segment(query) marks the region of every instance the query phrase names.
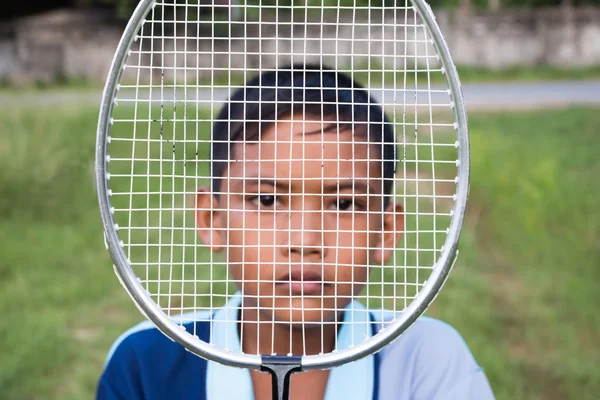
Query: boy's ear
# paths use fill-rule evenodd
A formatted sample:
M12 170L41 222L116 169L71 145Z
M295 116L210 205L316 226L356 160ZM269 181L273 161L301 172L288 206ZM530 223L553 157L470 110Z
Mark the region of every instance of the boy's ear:
M385 264L393 254L404 233L404 211L402 205L398 203L391 202L385 209L383 223L383 231L379 238L377 245L375 249L374 258L376 264L381 265Z
M226 243L225 234L222 224L222 218L220 218L220 213L218 205L218 201L212 193L206 188L200 188L196 194L195 211L196 227L198 235L206 247L210 248L214 252L222 251Z

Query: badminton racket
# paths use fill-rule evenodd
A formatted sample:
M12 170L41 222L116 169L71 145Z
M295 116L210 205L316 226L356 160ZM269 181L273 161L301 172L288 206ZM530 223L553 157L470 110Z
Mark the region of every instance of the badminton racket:
M271 373L274 399L288 399L291 373L330 369L373 354L399 337L430 305L443 286L455 261L468 196L469 154L467 119L457 72L431 9L423 0L390 2L369 0L291 2L259 0L237 4L188 0L140 0L116 50L103 95L98 125L95 172L106 246L111 255L117 276L137 307L161 332L196 355L212 362ZM344 344L338 341L337 333L342 326L354 332L371 332ZM215 339L217 325L233 321L237 329L218 330L225 340ZM195 330L200 322L208 326L208 335ZM217 318L217 310L226 308L225 321ZM242 344L237 350L229 346L231 339Z

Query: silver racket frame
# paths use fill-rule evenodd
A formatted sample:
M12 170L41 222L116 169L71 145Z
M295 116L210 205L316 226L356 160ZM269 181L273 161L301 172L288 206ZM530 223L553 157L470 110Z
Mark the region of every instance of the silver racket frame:
M261 355L237 354L219 349L200 340L176 324L151 298L148 292L144 289L132 268L123 248L123 244L118 234L108 187L109 176L107 172L109 135L114 100L119 88L119 81L132 44L137 40L136 36L150 10L155 6L156 0L142 0L136 8L124 32L112 62L102 99L97 132L95 173L98 197L104 228L105 242L114 263L114 269L120 281L141 312L166 336L182 345L187 350L201 357L227 365L261 370ZM465 215L469 189L469 178L470 162L467 117L459 78L448 48L429 5L424 0L410 0L429 32L440 57L441 63L447 77L449 94L452 100L456 125L458 151L457 172L457 190L452 211L453 216L441 254L429 278L413 301L394 322L364 343L332 353L301 357L302 370L327 369L360 359L379 350L400 336L431 304L447 279L458 254L458 243Z

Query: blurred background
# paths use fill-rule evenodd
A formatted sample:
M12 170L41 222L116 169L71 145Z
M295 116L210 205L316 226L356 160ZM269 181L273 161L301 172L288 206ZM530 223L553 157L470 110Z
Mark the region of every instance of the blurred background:
M428 315L443 319L457 328L485 370L498 399L599 399L600 391L600 128L600 0L434 0L430 1L459 70L470 115L472 150L471 197L458 265ZM114 276L109 257L104 248L93 178L95 134L101 90L117 43L136 0L43 0L5 3L0 9L0 310L0 399L92 399L107 351L119 334L143 319ZM223 0L217 3L235 9L238 0ZM299 7L318 0L294 1ZM370 0L355 0L358 5L368 5ZM394 8L393 0L383 5Z

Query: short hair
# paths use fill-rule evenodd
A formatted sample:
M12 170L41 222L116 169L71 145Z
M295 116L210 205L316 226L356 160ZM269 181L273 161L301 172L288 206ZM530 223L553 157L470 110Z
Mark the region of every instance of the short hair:
M332 119L333 124L327 127L324 131L353 129L353 134L357 133L356 125L368 128L360 131L367 134L367 140L375 145L380 151L383 175L384 207L389 204L396 167L396 150L394 129L381 107L367 92L362 86L342 73L318 66L310 65L296 65L271 71L267 71L248 81L245 86L235 91L228 102L222 107L213 125L212 166L213 192L219 192L223 172L226 168L236 142L247 140L260 140L261 133L267 130L280 118L298 113Z

